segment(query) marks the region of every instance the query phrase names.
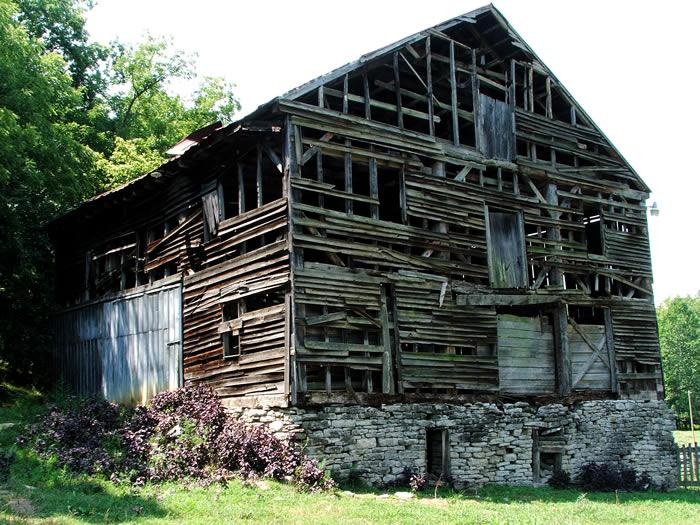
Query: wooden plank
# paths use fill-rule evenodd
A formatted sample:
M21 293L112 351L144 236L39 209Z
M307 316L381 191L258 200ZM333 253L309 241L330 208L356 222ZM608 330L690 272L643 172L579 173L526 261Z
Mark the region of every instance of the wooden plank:
M426 95L428 99L428 111L429 117L428 121L429 125L429 135L434 137L435 133L434 111L432 71L431 58L431 38L429 35L426 39L426 76L427 82L426 91Z
M559 394L566 395L571 391L572 383L572 376L571 357L567 333L568 319L566 305L560 305L553 310L555 347L557 367L557 382Z
M459 122L457 98L457 88L455 64L455 42L450 39L450 49L449 47L450 55L449 57L450 61L450 84L451 98L452 120L452 137L453 143L456 147L460 144L459 129Z
M400 82L400 73L398 57L398 52L394 52L393 57L394 91L395 89L396 102L397 124L400 129L404 127L403 117L402 96Z
M383 349L382 362L382 392L386 394L391 394L395 393L393 370L393 364L388 309L386 288L382 285L380 293L381 302L380 319L382 330L382 345Z

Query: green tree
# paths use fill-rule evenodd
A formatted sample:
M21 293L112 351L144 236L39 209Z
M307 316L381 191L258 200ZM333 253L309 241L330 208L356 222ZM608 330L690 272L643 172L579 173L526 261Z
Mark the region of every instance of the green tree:
M50 371L47 352L50 347L49 316L53 303L52 251L44 227L45 223L98 191L114 187L152 169L164 160L164 150L196 129L218 120L229 121L238 107L231 85L219 78L201 78L192 98L184 100L173 90L176 82L196 82L195 58L173 48L171 41L150 37L134 48L115 43L105 46L90 41L85 26L85 14L92 5L90 0L0 0L0 378L33 383Z
M658 309L658 324L665 383L666 399L682 419L688 419L689 411L687 391L691 390L694 395L694 402L700 401L700 292L694 296L677 297L664 301Z
M221 78L208 76L201 80L191 100L185 100L173 91L173 84L187 82L196 78L195 57L173 47L172 42L168 39L149 36L136 47L118 46L113 63L111 93L107 100L114 123L114 151L99 165L105 175L106 187L110 188L127 181L156 167L166 159L164 152L181 139L197 129L217 121L228 123L239 108L239 104L233 93L233 86Z
M38 40L31 38L24 26L17 22L16 5L3 0L0 4L0 139L0 359L8 365L14 379L29 380L39 372L35 367L37 351L47 346L41 335L48 333L47 313L52 289L50 244L42 227L46 220L94 192L98 185L96 165L97 154L82 142L88 129L70 118L83 103L81 92L74 87L64 60L58 53L47 51Z

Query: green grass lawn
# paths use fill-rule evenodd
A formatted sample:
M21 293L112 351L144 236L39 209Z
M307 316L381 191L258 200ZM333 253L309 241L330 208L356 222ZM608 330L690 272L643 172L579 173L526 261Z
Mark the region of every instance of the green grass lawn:
M0 484L0 523L32 524L37 523L74 524L121 523L155 524L278 523L348 524L377 523L562 523L645 523L700 524L700 490L678 490L667 493L586 494L579 491L488 486L480 489L461 492L442 490L437 496L427 493L409 501L400 501L390 490L385 497L382 492L365 490L353 495L341 491L323 494L305 494L288 485L265 481L254 487L234 481L227 486L190 487L174 484L155 485L139 488L111 483L95 477L70 475L46 461L40 461L31 453L19 451L7 481ZM0 408L0 423L22 423L42 409L37 395L19 395ZM0 448L11 447L21 427L0 425Z

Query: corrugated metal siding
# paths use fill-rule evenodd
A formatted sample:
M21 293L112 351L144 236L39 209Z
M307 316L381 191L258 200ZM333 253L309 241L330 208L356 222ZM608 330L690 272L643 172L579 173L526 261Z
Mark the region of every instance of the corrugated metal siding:
M181 385L182 287L179 278L168 280L161 285L140 288L116 298L91 303L62 312L55 319L56 362L58 375L74 392L83 395L100 395L109 400L132 404L145 402L159 392L174 389Z

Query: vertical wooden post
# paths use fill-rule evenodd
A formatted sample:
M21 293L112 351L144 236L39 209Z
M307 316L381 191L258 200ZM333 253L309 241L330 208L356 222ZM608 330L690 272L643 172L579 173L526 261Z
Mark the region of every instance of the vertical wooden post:
M352 162L352 155L349 151L344 154L344 180L345 192L349 193L353 192ZM353 215L353 201L349 199L345 199L345 210L348 215ZM350 141L346 140L346 145L349 145Z
M559 201L557 191L557 187L555 183L547 183L545 191L545 198L548 204L555 206L559 206ZM554 266L549 273L550 285L557 287L563 287L564 283L563 275L560 269ZM547 228L547 239L557 242L561 241L561 230L560 226L551 226ZM558 220L562 214L557 211L549 211L550 218ZM551 261L556 264L559 260L559 257L552 257Z
M349 106L348 97L348 75L346 74L343 79L343 95L342 112L344 113L348 113Z
M428 108L429 122L429 132L430 136L434 136L435 132L434 121L434 112L433 89L431 65L432 58L431 53L431 39L429 35L426 39L426 67Z
M287 400L291 399L291 404L295 405L297 400L296 395L296 388L291 361L292 357L291 338L291 310L293 304L290 291L285 294L285 303L284 322L285 326L284 339L285 354L284 355L284 393Z
M370 93L367 74L365 71L362 75L363 88L364 100L364 104L365 118L371 121L371 104Z
M379 195L378 184L378 175L377 162L376 158L372 157L369 160L369 185L370 197L374 199L378 199ZM376 204L370 204L370 211L372 219L379 219L379 206Z
M567 309L565 303L560 303L555 308L553 312L553 322L555 341L557 380L559 395L566 395L571 392L572 382L572 374L571 359L567 333L568 321Z
M392 359L391 338L389 323L388 309L386 287L381 285L380 299L381 301L380 320L382 327L382 343L383 347L382 362L382 392L386 394L395 394Z
M391 322L393 326L394 338L394 355L396 371L396 380L398 387L398 392L403 393L404 391L402 374L401 351L400 328L399 330L398 311L396 297L395 286L391 284L386 286L388 287L388 295L391 300Z
M515 108L517 104L516 85L516 64L515 59L511 59L510 64L510 71L509 100L509 104L513 110L513 115L515 112Z
M287 315L290 333L289 351L290 357L290 386L292 403L296 405L298 392L306 392L306 374L305 365L296 363L296 349L300 347L299 343L303 338L303 334L298 333L296 321L297 316L294 285L295 268L303 267L303 250L293 248L293 235L295 227L293 210L295 202L300 199L299 190L292 190L291 179L300 176L295 139L298 135L294 131L292 121L288 116L285 123L285 130L283 182L283 194L287 196L288 201L287 216L288 220L287 241L290 269L290 296ZM304 312L300 311L300 315L303 316ZM304 306L299 306L300 310Z
M402 103L402 98L400 84L400 74L399 67L398 52L393 53L393 62L394 84L396 97L397 115L397 123L398 127L403 128L404 126L403 120Z
M257 203L257 207L261 207L263 203L263 190L262 167L262 148L260 144L257 144L256 169L256 187Z
M444 178L446 177L445 164L443 161L436 161L433 165L433 174L435 177ZM448 228L447 223L443 222L439 222L434 226L434 231L444 234L448 234ZM449 260L450 255L449 251L439 251L437 256L441 259Z
M479 105L479 82L477 74L477 65L476 50L472 48L471 57L471 80L472 88L473 110L473 115L475 138L475 148L479 151L481 147L480 134L480 113L481 113Z
M243 172L243 168L240 162L236 163L237 168L238 190L238 207L239 215L246 211L245 196L244 176Z
M553 118L552 102L551 81L551 77L547 76L546 79L546 115L549 119Z
M613 327L612 320L612 315L609 308L605 308L604 311L605 327L605 331L608 350L608 358L610 365L610 372L611 390L616 393L619 392L619 384L617 378L617 364L615 355Z
M316 164L317 180L322 183L324 179L323 164L323 154L320 148L316 154ZM319 192L318 197L318 204L322 209L325 205L325 198L323 194Z
M400 170L400 178L399 199L401 211L401 220L404 225L408 224L407 205L406 189L405 180L405 167L402 163Z
M527 85L528 93L528 102L529 108L528 108L530 112L534 112L534 71L531 65L528 69L528 81Z
M450 77L451 99L452 123L452 136L454 145L459 145L460 141L459 136L459 122L458 118L457 95L456 70L455 59L455 50L454 41L450 40L449 56L450 64Z

